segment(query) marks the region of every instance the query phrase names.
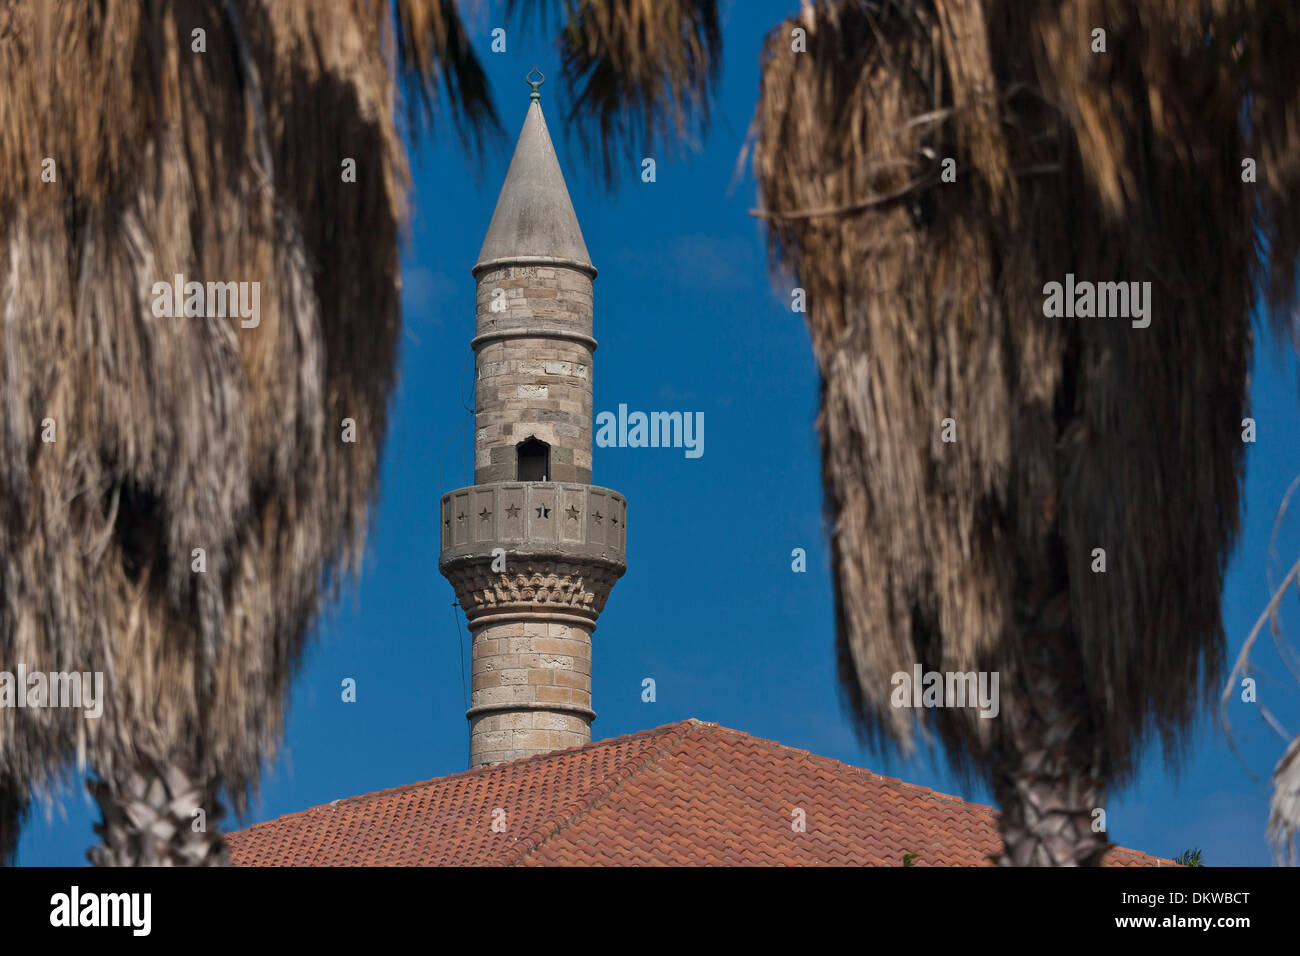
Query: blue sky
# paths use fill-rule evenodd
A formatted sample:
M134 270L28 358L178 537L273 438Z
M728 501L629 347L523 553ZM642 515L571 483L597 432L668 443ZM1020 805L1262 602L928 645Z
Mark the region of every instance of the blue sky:
M729 6L724 27L725 63L711 133L690 156L656 155L658 182L644 185L631 167L614 193L605 191L562 126L564 99L558 83L544 85L542 102L598 276L596 286L595 408L704 412L706 425L704 457L687 460L681 449L595 448L593 481L627 495L629 571L615 588L594 636L594 738L607 738L694 716L987 804L988 790L965 785L939 759L921 754L908 761L860 746L839 703L834 667L830 574L815 430L818 380L806 329L769 273L750 174L730 188L757 94L759 48L764 32L799 5L764 0ZM468 666L468 635L450 587L438 573L437 507L441 492L473 482L467 421L475 291L471 274L528 101L523 76L535 62L551 77L560 73L550 40L511 29L505 54L490 54L488 32L502 20L492 4L473 17L475 41L492 79L506 136L486 166L465 158L446 125L414 151L413 216L404 258L405 333L378 503L363 574L341 604L325 616L292 688L284 747L268 769L247 824L346 797L453 773L466 768L468 744L462 669ZM1267 865L1268 776L1285 745L1249 704L1235 703L1230 712L1243 760L1238 761L1208 713L1193 733L1179 775L1151 754L1134 783L1106 803L1112 841L1165 857L1199 844L1209 865ZM1231 562L1224 602L1232 659L1268 598L1266 559L1275 512L1299 468L1296 361L1289 349L1261 336L1250 391L1260 439L1248 451L1243 539ZM83 864L97 815L78 786L47 809L37 806L19 845L20 865ZM1297 686L1273 652L1259 652L1259 695L1291 734L1300 732ZM1276 543L1282 574L1300 552L1300 519L1287 518ZM807 573L791 572L791 549L807 549ZM341 702L340 681L356 678L357 702ZM641 702L642 678L657 682L657 702ZM1282 620L1300 635L1290 599Z

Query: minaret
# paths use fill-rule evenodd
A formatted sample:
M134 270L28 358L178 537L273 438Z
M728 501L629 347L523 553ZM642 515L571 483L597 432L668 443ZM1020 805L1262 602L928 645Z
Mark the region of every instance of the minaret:
M538 82L530 81L532 100L473 275L477 283L476 334L471 343L476 363L475 485L445 494L441 501L441 570L454 587L472 633L472 697L469 711L471 769L590 742L592 634L611 588L625 570L626 502L619 493L591 484L593 388L593 282L595 275L540 108Z

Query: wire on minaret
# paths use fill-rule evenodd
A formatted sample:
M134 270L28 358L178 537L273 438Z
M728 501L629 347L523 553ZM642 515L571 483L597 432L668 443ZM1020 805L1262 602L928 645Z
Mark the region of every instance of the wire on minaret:
M464 651L463 638L459 624L459 615L457 615L455 609L461 607L459 601L452 602L453 614L456 624L458 635L459 659L459 668L461 679L464 705L468 710L468 696L465 682L464 661Z

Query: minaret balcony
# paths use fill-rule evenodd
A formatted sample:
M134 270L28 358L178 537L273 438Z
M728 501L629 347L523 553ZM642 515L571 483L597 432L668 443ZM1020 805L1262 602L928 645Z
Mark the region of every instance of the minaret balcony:
M471 623L483 617L533 608L580 617L595 622L613 585L626 569L626 501L621 494L606 488L579 483L511 481L476 485L451 491L441 498L441 554L438 568L450 580Z

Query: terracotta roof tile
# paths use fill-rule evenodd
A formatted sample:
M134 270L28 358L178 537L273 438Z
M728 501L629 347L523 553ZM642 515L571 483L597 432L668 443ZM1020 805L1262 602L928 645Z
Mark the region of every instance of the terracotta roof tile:
M988 857L1000 850L996 810L713 724L690 720L575 748L338 801L261 823L227 836L232 862L241 866L420 865L901 865L904 853L917 853L916 866L989 865ZM1134 850L1114 847L1105 863L1114 866L1176 865ZM794 808L805 811L806 833L792 830ZM493 832L493 813L504 810L504 832Z

